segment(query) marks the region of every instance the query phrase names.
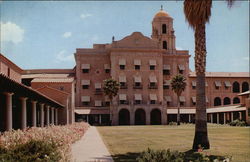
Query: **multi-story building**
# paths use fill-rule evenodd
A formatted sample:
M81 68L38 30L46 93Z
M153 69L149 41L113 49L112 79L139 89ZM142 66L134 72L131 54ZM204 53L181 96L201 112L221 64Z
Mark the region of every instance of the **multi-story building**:
M154 17L152 23L152 33L151 38L145 36L139 32L135 32L128 36L122 39L117 41L113 39L111 43L107 44L94 44L92 49L80 48L76 49L75 57L76 63L76 113L77 119L83 119L93 123L100 123L107 122L109 118L109 101L102 92L103 80L108 78L112 78L120 82L121 87L118 95L114 98L113 125L122 124L165 124L169 121L176 121L177 107L177 97L171 89L170 82L171 78L178 74L184 75L187 83L187 87L180 97L181 113L181 120L185 122L190 122L194 121L196 97L195 92L196 84L195 73L189 69L189 60L190 56L188 50L176 50L175 37L173 25L173 18L166 12L161 9ZM206 75L206 89L208 121L218 123L225 123L237 118L246 119L245 107L239 107L240 99L237 94L249 90L249 73L215 72L208 72Z

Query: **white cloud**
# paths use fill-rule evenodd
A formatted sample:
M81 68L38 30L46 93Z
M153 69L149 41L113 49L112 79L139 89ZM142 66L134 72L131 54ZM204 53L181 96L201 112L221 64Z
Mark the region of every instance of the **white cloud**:
M82 14L79 16L83 19L87 18L88 17L92 16L92 14Z
M66 56L66 51L64 50L60 51L56 56L56 61L57 63L62 62L69 62L74 61L74 55L73 54L67 55Z
M249 61L249 57L243 57L243 60L248 61Z
M20 42L22 42L24 34L24 30L20 27L14 23L10 22L5 23L1 22L0 25L1 26L0 31L1 31L0 35L1 41L10 42L12 42L16 44Z
M68 38L72 36L72 33L70 32L66 32L62 35L64 38Z

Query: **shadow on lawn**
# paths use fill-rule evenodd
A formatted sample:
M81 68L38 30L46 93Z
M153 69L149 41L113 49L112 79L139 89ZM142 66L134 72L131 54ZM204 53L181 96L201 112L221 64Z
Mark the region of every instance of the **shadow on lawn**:
M136 158L140 155L141 152L139 152L133 153L135 152L131 153L133 152L129 152L125 154L117 154L112 156L113 160L116 162L136 162Z

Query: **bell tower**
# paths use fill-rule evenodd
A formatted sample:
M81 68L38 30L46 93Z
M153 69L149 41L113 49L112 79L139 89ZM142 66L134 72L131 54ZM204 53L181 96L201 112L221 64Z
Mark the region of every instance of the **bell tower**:
M173 26L173 19L165 10L164 12L162 5L160 11L156 13L153 19L152 24L152 33L151 38L155 40L158 40L160 45L161 49L171 50L175 50L175 38Z

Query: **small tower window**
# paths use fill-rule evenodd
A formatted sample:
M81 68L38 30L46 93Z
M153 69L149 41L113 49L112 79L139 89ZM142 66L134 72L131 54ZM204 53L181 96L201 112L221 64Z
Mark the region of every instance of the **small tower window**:
M162 33L165 34L167 33L166 24L162 24Z
M167 41L163 41L163 49L167 49Z

